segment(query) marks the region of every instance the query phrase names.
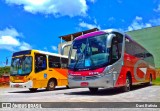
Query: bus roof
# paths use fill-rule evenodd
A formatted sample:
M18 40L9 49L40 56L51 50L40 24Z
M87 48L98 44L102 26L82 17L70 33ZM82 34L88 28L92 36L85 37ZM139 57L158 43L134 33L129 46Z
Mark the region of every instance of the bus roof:
M74 39L77 40L83 39L91 37L98 35L105 34L105 32L101 31L96 31L94 32L88 33L83 35L76 38Z
M85 34L80 36L74 39L77 40L83 39L91 37L98 35L105 34L106 33L117 32L122 34L123 35L125 34L115 29L108 29L106 30L97 31Z
M24 55L31 54L32 51L43 54L48 55L55 56L59 57L68 58L68 56L62 55L55 53L48 52L39 50L35 50L33 49L31 50L26 50L20 51L13 53L12 57L13 56L17 56Z
M42 54L54 56L61 57L68 58L68 56L55 53L48 52L39 50L33 50L36 52L42 53Z

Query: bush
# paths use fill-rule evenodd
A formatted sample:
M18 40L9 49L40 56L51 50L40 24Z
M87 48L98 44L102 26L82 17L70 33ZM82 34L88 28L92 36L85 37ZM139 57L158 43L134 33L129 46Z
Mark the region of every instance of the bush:
M4 67L0 67L0 77L5 73L10 73L10 66L6 66Z

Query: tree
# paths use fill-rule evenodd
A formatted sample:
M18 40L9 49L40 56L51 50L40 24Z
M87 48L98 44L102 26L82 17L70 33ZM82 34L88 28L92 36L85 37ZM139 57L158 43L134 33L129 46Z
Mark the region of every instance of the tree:
M6 66L4 67L0 67L0 76L1 76L5 73L10 73L10 66Z

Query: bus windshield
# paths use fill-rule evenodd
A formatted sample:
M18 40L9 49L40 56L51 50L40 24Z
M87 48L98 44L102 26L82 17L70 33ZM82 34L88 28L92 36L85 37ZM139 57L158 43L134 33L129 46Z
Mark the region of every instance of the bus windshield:
M79 69L79 70L83 69L101 67L104 65L107 65L109 62L109 52L108 54L106 45L107 41L107 38L108 34L102 34L104 35L100 35L84 39L79 40L75 40L72 45L70 54L71 54L69 61L69 65L68 68L71 69Z
M18 57L12 58L11 69L11 75L28 75L32 70L32 57L30 56L21 56L23 57Z

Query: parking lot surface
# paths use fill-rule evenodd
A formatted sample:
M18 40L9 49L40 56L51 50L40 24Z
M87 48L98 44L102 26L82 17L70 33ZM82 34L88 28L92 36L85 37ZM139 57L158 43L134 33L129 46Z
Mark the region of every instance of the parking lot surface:
M116 89L101 89L95 94L91 94L88 89L89 88L78 88L68 89L64 87L58 87L53 91L47 91L44 89L40 89L36 92L31 92L27 89L11 88L0 88L0 102L98 102L96 103L101 102L160 102L160 88L159 86L155 86L137 85L139 86L134 86L133 89L129 92L123 92L120 88ZM74 110L85 110L80 108L76 109ZM95 110L106 110L102 108L103 109L92 109ZM151 109L156 111L159 109ZM61 108L57 110L64 110ZM112 110L112 108L108 109L111 110ZM88 110L92 110L90 109L85 109ZM66 110L70 110L72 109L68 109ZM126 110L128 109L124 109L122 110ZM134 110L136 109L131 109ZM147 110L149 109L144 109Z

